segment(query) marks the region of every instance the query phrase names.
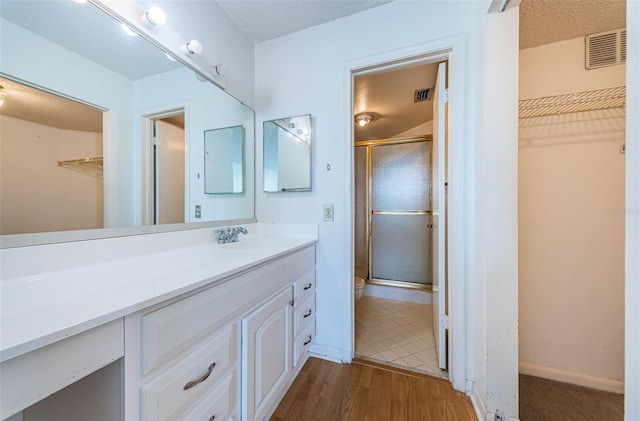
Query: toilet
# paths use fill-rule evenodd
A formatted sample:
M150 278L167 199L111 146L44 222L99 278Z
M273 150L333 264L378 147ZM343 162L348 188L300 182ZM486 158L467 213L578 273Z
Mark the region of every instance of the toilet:
M357 300L363 297L364 294L365 282L363 278L356 276L354 278L354 291L355 299Z

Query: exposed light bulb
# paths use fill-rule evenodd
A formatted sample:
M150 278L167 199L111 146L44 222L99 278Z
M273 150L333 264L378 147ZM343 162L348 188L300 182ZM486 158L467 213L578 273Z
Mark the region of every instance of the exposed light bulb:
M134 36L139 35L134 31L127 25L123 23L122 22L121 26L124 32L127 34L131 36Z
M358 122L359 126L363 127L364 126L367 124L367 121L363 119L360 119Z
M189 55L202 53L203 49L203 47L200 41L193 39L184 44L182 48L185 53Z
M0 87L0 107L4 105L6 97L6 92L5 94L4 89L1 85Z
M162 25L166 23L166 15L164 11L160 7L156 6L151 6L141 17L142 21L148 26L157 26Z

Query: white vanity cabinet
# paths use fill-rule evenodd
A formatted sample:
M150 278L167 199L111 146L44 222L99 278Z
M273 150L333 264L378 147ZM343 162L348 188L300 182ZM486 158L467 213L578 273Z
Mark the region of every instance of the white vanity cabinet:
M269 416L288 388L308 354L308 347L315 333L315 246L310 246L287 255L270 260L172 300L143 310L125 317L124 395L126 420L166 420L170 419L219 420L261 420Z
M243 318L242 327L243 361L242 365L243 379L243 418L247 420L260 420L265 419L276 400L280 397L279 392L286 386L291 375L292 365L291 353L292 345L292 316L293 298L292 287L289 286L250 314Z

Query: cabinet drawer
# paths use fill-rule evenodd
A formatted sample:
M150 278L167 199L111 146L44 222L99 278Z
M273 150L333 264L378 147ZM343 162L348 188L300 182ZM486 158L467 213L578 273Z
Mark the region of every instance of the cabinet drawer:
M185 415L180 414L179 418L192 421L224 421L229 419L233 419L233 415L229 412L236 407L237 399L236 400L237 390L237 378L235 370L219 381L213 391L205 396L194 408Z
M310 296L314 295L315 291L315 270L311 270L305 274L300 278L294 282L294 297L296 304L300 304L306 301Z
M141 411L142 419L155 420L174 419L181 416L190 404L217 385L219 380L237 360L236 341L236 325L226 327L226 328L216 333L202 345L183 359L148 382L141 387ZM191 383L191 387L186 386Z
M295 310L294 315L293 325L294 331L294 337L297 337L299 333L307 327L311 323L315 320L315 296L311 296Z
M315 337L315 323L310 323L304 331L296 338L294 343L293 358L293 365L296 369L300 363L306 358L304 358L308 353L310 345Z
M176 356L239 313L244 309L260 302L264 297L272 294L302 275L309 272L315 263L314 247L310 247L282 258L191 296L140 316L140 340L141 346L140 375L144 376Z

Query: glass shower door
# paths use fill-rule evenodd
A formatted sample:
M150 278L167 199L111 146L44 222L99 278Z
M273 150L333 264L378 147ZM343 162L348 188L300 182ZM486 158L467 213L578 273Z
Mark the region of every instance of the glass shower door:
M411 143L393 144L371 147L371 174L370 183L371 214L370 237L370 267L371 279L381 281L391 281L423 285L431 284L431 142L423 141Z

